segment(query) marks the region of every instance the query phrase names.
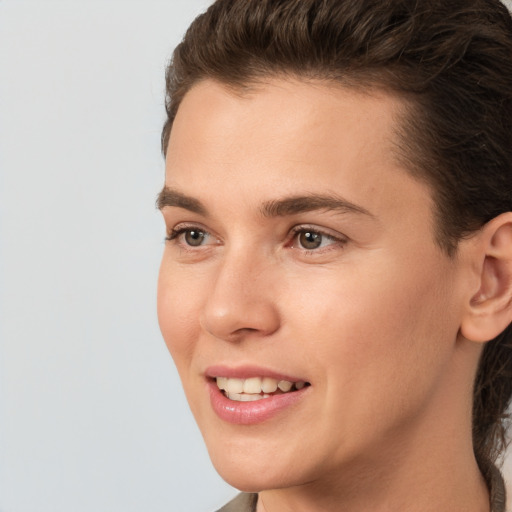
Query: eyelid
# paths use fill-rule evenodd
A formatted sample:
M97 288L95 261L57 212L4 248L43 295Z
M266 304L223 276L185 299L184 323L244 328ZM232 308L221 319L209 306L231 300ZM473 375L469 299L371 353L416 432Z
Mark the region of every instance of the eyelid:
M204 244L196 247L188 245L184 243L180 243L179 237L188 231L196 230L202 232L208 237L212 237L217 242L215 243L220 243L219 239L209 230L204 227L198 223L187 223L183 222L175 225L172 229L168 230L165 239L167 241L173 242L177 245L179 245L187 250L195 250L206 245L213 245L212 243L208 244Z
M314 225L302 224L293 227L290 231L292 244L288 247L301 250L309 254L320 253L326 250L330 250L334 246L345 245L349 239L344 235L340 233L332 231L328 229L319 227ZM315 249L308 249L295 245L295 240L298 234L309 231L321 235L334 242L327 247Z

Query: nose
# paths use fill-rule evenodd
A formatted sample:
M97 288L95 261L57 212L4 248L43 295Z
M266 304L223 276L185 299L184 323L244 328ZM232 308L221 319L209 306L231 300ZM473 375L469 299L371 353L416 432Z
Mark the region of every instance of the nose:
M280 323L279 310L277 306L272 277L275 273L269 260L264 258L257 259L253 256L245 257L239 254L226 255L216 268L210 291L203 308L200 321L202 328L216 338L228 341L239 341L247 336L260 338L270 335L279 329Z

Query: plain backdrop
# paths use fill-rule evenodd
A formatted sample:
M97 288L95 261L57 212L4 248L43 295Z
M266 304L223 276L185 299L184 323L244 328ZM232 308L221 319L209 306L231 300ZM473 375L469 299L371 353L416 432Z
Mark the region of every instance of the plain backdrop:
M155 297L158 266L163 246L164 228L153 202L163 182L164 163L160 153L160 132L164 117L164 70L168 58L194 16L207 7L208 0L60 0L0 0L0 512L176 512L213 511L237 492L216 476L187 406L176 373L157 326ZM510 482L512 470L509 456L506 473Z

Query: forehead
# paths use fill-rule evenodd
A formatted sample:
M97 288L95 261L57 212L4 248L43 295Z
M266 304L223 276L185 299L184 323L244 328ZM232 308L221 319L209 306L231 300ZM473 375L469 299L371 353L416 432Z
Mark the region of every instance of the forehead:
M205 80L198 83L186 94L180 106L171 132L170 149L167 156L172 158L176 157L176 149L186 148L185 140L197 140L220 143L219 152L232 141L252 151L293 149L307 155L309 147L322 142L326 147L333 142L348 156L363 149L373 152L378 149L386 150L379 156L389 158L393 157L399 115L404 109L404 103L399 99L378 89L359 89L344 87L334 82L276 78L241 88L233 88L212 80ZM338 137L325 137L329 132Z
M273 79L242 91L231 89L217 82L208 80L196 84L185 96L176 116L170 137L166 158L166 184L213 202L212 191L234 195L249 202L258 198L265 202L271 194L323 193L330 192L339 194L371 211L385 207L394 210L402 206L401 193L410 196L410 186L416 186L430 208L430 190L418 182L401 165L397 156L399 120L406 105L396 97L378 90L364 92L330 83L287 79Z

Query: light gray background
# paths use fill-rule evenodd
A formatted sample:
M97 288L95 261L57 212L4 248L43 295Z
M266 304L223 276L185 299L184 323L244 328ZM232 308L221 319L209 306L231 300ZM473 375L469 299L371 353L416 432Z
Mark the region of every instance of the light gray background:
M205 8L209 0L88 0L0 0L0 512L161 512L213 511L237 491L222 482L210 465L199 434L186 405L172 362L158 330L155 309L156 276L164 237L163 223L154 208L155 196L163 182L164 164L158 144L163 120L164 68L172 50L195 15ZM512 480L511 456L507 462L507 477Z

